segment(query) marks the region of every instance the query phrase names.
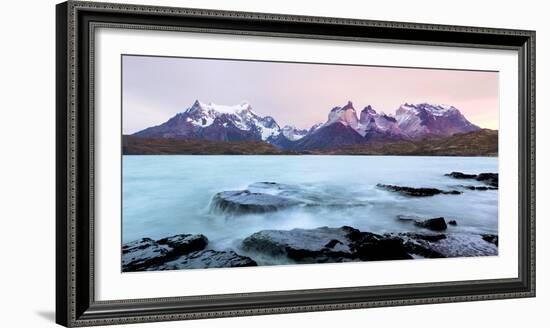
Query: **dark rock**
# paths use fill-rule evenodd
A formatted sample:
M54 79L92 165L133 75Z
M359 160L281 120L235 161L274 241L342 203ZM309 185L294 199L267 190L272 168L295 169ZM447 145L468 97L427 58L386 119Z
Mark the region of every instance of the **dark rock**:
M436 242L446 238L448 237L444 234L430 234L410 233L401 233L400 236L405 236L412 239L419 240L423 240L432 242Z
M180 255L189 253L194 251L198 251L204 249L208 243L208 239L204 235L200 234L196 235L186 234L181 234L161 239L156 242L161 245L166 245L172 248L173 255Z
M426 258L445 258L446 256L437 251L432 248L432 244L446 238L446 234L430 234L408 233L401 233L397 235L403 239L405 248L410 254L414 254Z
M498 235L490 234L482 234L481 236L483 240L484 240L497 246L498 246Z
M485 256L489 256L498 255L498 249L496 245L483 241L477 234L471 233L454 233L446 235L448 237L437 242L426 242L431 250L438 252L447 257L462 257Z
M452 172L448 174L445 174L445 176L448 176L457 179L474 179L478 176L475 174L467 174L460 172Z
M272 230L265 230L255 233L243 240L242 245L243 249L277 257L283 256L299 263L316 263L339 262L353 260L377 260L408 259L412 258L406 251L400 239L392 237L386 237L366 232L361 232L350 227L331 228L323 227L314 229Z
M351 247L355 254L360 260L365 261L393 260L410 259L414 258L407 252L402 239L394 236L381 236L367 232L361 232L359 238L353 238L354 240Z
M188 253L204 249L208 243L208 239L203 235L180 234L155 241L149 238L145 238L127 243L122 246L122 271L142 271L152 266L160 265L177 257Z
M212 210L226 213L235 214L260 213L275 211L293 206L299 205L301 202L288 198L269 194L252 192L248 190L243 190L241 191L226 191L218 193L213 197L211 205Z
M498 188L498 173L482 173L475 175L477 174L467 174L460 172L453 172L444 175L457 179L470 179L482 182L492 187ZM475 186L473 190L487 190L485 189L477 189Z
M122 271L140 271L149 266L165 262L167 254L169 254L172 249L168 246L159 244L150 238L145 238L127 243L122 246Z
M444 218L442 217L438 217L440 218L435 218L429 219L422 221L416 221L415 224L416 225L420 227L426 228L431 230L438 231L446 230L447 229L447 225Z
M450 220L449 222L448 220L448 225L451 225L456 226L457 225L457 221L455 220Z
M446 191L441 190L436 188L415 188L411 187L401 186L382 184L377 184L377 187L394 192L398 192L399 193L407 196L418 197L425 197L443 194L459 195L461 192L456 190Z
M233 251L202 250L202 251L193 252L179 257L165 263L147 268L148 271L167 270L190 269L213 268L236 267L242 267L257 266L257 263L249 257L239 255Z
M418 255L424 258L443 258L447 257L445 256L439 252L434 250L429 247L429 243L427 247L426 244L417 243L410 241L406 241L405 243L404 241L404 246L409 253L412 254Z
M264 230L253 234L243 240L242 245L243 249L249 251L253 251L273 256L286 256L298 262L326 262L330 258L332 259L344 257L351 258L350 242L347 238L348 230L341 228L334 228L323 227L314 229L272 230Z
M460 187L471 190L482 191L492 190L496 190L498 189L497 187L487 186L475 186L461 185Z
M477 234L469 233L455 233L444 235L422 235L411 233L401 233L397 235L403 238L405 247L409 253L418 255L427 258L456 257L490 256L498 254L498 248L493 244L482 240ZM440 237L445 235L445 239Z
M499 254L495 245L482 240L479 235L468 233L438 234L432 233L393 233L380 235L369 232L362 232L356 229L344 226L339 228L295 229L287 231L281 230L266 230L258 232L244 239L241 247L246 251L258 253L259 256L280 257L285 257L297 263L331 263L338 262L410 259L416 256L427 258L437 258L471 256L486 256Z
M336 246L340 244L342 245L344 244L340 241L335 239L331 240L325 245L325 248L332 249Z
M482 173L477 175L476 180L479 181L483 182L489 185L494 187L498 187L498 173Z

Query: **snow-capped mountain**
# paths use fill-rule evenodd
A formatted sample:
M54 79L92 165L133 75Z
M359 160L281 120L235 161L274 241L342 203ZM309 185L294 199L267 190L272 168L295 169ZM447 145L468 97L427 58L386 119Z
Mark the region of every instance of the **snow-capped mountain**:
M360 135L360 123L355 108L350 100L346 105L335 107L329 112L327 121L323 124L316 127L312 127L307 135L292 145L294 150L307 150L338 147L363 143L364 141L363 135Z
M458 109L452 106L444 105L435 105L424 103L416 105L405 103L397 109L395 118L402 132L412 138L420 138L428 135L445 136L449 136L458 133L464 133L479 130L479 127L469 122L461 113Z
M293 149L295 142L301 139L309 133L309 130L304 130L298 129L293 126L286 125L282 128L278 134L274 134L266 140L269 143L280 149Z
M293 144L293 150L306 150L367 143L374 141L405 140L422 138L428 136L450 136L457 133L465 133L481 129L470 122L454 106L438 105L433 105L425 103L416 105L406 104L400 106L397 110L395 116L378 113L369 105L362 110L359 117L351 101L341 107L335 107L330 111L326 122L318 127L313 129L302 139Z
M288 125L285 125L281 130L281 132L287 139L291 141L295 141L300 139L307 135L308 131L309 130L301 129L297 129L296 127Z
M360 134L368 140L381 139L408 139L408 136L402 132L398 125L397 121L393 116L382 113L378 113L369 105L361 111L358 129L357 130L359 134Z
M357 130L359 122L356 112L351 101L349 100L347 104L341 107L334 107L330 112L328 116L328 121L321 127L326 127L333 124L338 123L342 124L351 128Z
M329 149L344 146L359 144L365 143L365 139L352 127L340 121L339 121L332 124L324 125L292 144L290 149L299 151L319 149Z
M197 100L193 105L183 112L177 114L166 122L160 125L148 128L134 134L134 136L152 138L203 139L218 141L225 141L266 140L280 133L280 127L272 117L268 116L263 117L255 113L250 105L246 102L233 106L218 105L210 103L204 103Z
M338 123L342 124L351 128L364 137L374 136L379 134L394 138L405 138L405 136L400 129L395 118L391 116L382 113L378 113L369 105L364 108L361 112L359 118L357 117L357 113L350 100L344 107L336 107L332 109L328 116L327 122L326 122L320 127L323 128Z
M406 103L398 107L395 116L377 112L370 104L362 109L359 118L351 100L343 106L335 107L329 112L326 122L313 125L309 130L304 130L288 125L281 128L272 116L261 116L254 112L249 104L245 102L234 106L217 105L210 103L203 103L197 100L193 105L183 112L177 114L164 123L135 133L134 136L149 138L200 139L215 141L264 141L282 149L300 151L318 149L328 149L337 147L367 143L377 141L420 139L429 136L447 136L479 130L480 128L468 121L456 107L444 105L435 105L424 103L415 105Z

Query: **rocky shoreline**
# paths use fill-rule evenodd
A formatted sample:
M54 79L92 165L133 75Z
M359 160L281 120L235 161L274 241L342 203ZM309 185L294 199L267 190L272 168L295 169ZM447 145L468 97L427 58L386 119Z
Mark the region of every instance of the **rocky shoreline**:
M498 255L498 236L486 234L462 233L407 232L379 234L363 231L347 226L337 228L323 227L312 229L272 230L263 230L246 237L239 243L238 250L247 255L242 255L232 250L220 250L208 249L208 244L198 243L191 247L174 248L148 238L127 243L123 245L122 263L124 272L209 268L240 267L286 263L334 263L360 261L372 261L482 256L491 256ZM191 238L205 240L203 235L177 235L172 237L177 239L181 236L187 236Z
M208 243L208 238L201 234L194 235L188 234L180 234L165 238L156 241L150 238L144 238L127 243L122 246L122 272L149 271L183 269L220 267L234 267L255 266L258 264L248 257L239 255L233 251L216 251L211 249L207 249Z
M156 240L144 238L126 243L122 246L122 272L208 268L241 267L264 265L303 263L329 263L363 261L373 261L481 256L498 256L498 235L460 231L460 221L454 218L448 220L443 217L421 217L402 213L394 218L405 225L404 231L379 234L360 230L350 226L332 227L323 226L311 229L269 230L260 230L236 242L232 249L213 249L207 237L201 234L180 234ZM302 187L271 182L256 182L244 190L222 191L213 196L210 206L211 211L232 216L271 212L302 206L364 206L367 204L353 202L335 195L330 202L319 203L322 198ZM426 187L420 188L382 184L378 184L377 188L408 197L429 197L437 195L461 195L462 191L453 189L443 190ZM445 175L454 179L477 181L484 184L480 186L457 186L465 190L482 191L498 189L498 173L469 174L453 172Z

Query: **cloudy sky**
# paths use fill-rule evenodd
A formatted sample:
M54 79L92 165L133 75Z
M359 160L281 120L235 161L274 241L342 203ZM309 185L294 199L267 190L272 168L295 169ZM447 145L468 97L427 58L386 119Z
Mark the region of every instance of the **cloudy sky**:
M130 134L151 126L161 124L179 112L185 111L197 99L203 102L227 105L239 104L243 101L249 102L256 114L273 116L281 126L289 124L306 129L319 122L325 122L331 108L344 105L349 100L353 102L355 109L359 112L369 104L376 110L391 114L403 103L427 103L454 105L473 123L485 128L498 129L498 72L492 72L379 67L244 61L180 58L136 56L123 56L123 134Z

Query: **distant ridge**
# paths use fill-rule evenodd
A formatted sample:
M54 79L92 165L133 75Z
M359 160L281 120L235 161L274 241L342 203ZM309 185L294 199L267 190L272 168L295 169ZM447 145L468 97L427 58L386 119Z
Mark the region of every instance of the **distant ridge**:
M363 144L335 146L331 148L300 151L286 150L274 146L266 142L258 141L224 142L195 139L181 139L159 138L153 139L130 136L123 136L123 155L289 155L298 154L321 155L396 155L419 156L498 156L498 131L483 129L476 131L458 134L448 137L434 137L417 140L404 140L380 141Z

